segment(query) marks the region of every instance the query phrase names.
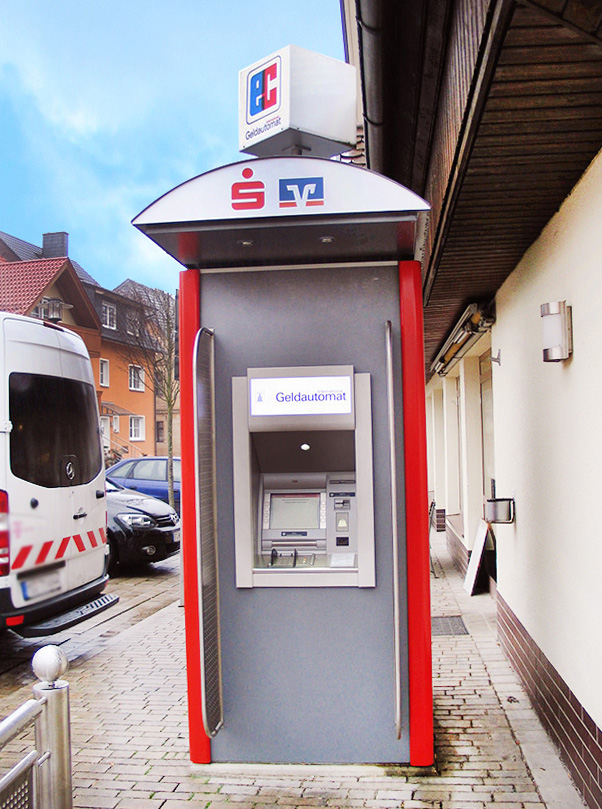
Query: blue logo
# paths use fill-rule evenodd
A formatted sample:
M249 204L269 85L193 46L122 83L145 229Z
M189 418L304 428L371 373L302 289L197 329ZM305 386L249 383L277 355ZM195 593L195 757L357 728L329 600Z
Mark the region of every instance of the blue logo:
M280 105L280 77L281 71L280 56L270 62L265 63L256 71L249 75L247 87L247 122L251 123L258 118L276 111Z
M303 208L324 205L324 177L312 177L308 178L301 178L279 179L279 206L282 208Z

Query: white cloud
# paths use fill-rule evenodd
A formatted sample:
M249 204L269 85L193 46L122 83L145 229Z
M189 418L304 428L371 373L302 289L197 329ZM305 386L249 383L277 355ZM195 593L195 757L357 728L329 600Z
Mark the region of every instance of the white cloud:
M11 137L18 145L19 171L3 172L3 193L11 197L21 216L10 216L13 235L39 242L44 231L63 230L70 232L70 253L101 284L113 287L127 277L173 290L180 266L130 225L131 219L159 196L192 176L240 158L237 149L237 90L238 70L290 42L342 58L342 43L338 0L255 0L245 3L240 0L105 0L4 0L0 17L0 103L11 105ZM9 135L0 131L0 148Z

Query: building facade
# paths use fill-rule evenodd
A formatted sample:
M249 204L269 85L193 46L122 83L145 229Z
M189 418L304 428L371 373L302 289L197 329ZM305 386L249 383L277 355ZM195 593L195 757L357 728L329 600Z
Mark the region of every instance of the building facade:
M433 206L416 249L423 265L426 397L430 485L434 523L445 532L457 568L466 572L477 537L488 531L483 561L497 605L499 639L589 807L602 807L602 695L598 687L602 642L597 626L599 593L596 494L598 488L601 397L597 375L597 339L602 327L596 313L602 275L599 229L602 201L602 7L577 0L477 0L430 0L424 3L390 4L361 0L343 3L348 57L361 69L368 165L423 195ZM565 313L573 341L551 334Z
M83 284L101 322L101 355L98 359L98 384L102 394L100 411L101 425L106 459L109 464L125 457L137 457L155 454L155 393L149 374L154 351L144 331L144 312L141 306L123 295L90 283Z
M54 319L77 332L84 340L92 361L101 418L101 428L106 461L110 463L122 457L136 457L155 454L155 398L153 386L148 383L148 358L154 356L155 346L143 334L144 310L142 306L125 295L103 288L76 262L68 257L68 234L64 232L44 234L42 248L8 234L0 232L0 307L4 310L45 318L51 316L50 307L54 306L57 313Z

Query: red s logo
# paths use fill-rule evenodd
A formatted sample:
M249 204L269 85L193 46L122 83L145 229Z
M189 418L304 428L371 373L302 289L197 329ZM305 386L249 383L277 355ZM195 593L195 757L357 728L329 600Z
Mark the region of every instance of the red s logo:
M250 210L263 208L265 204L265 186L263 182L259 181L249 181L253 176L252 168L247 168L243 169L242 175L246 182L237 182L232 185L231 196L231 205L234 210Z

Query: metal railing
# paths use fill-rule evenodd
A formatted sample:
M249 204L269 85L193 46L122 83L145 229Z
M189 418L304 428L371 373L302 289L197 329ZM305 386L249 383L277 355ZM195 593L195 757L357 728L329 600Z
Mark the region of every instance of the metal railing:
M40 681L33 686L34 699L28 700L0 723L0 751L34 725L35 741L33 747L0 778L0 809L73 809L71 765L71 752L69 706L69 684L59 678L66 672L68 664L65 654L57 646L45 646L33 656L32 667Z
M103 449L105 457L105 462L109 461L110 466L120 460L125 456L132 458L145 457L146 453L136 445L124 439L111 437L107 439L103 435Z

